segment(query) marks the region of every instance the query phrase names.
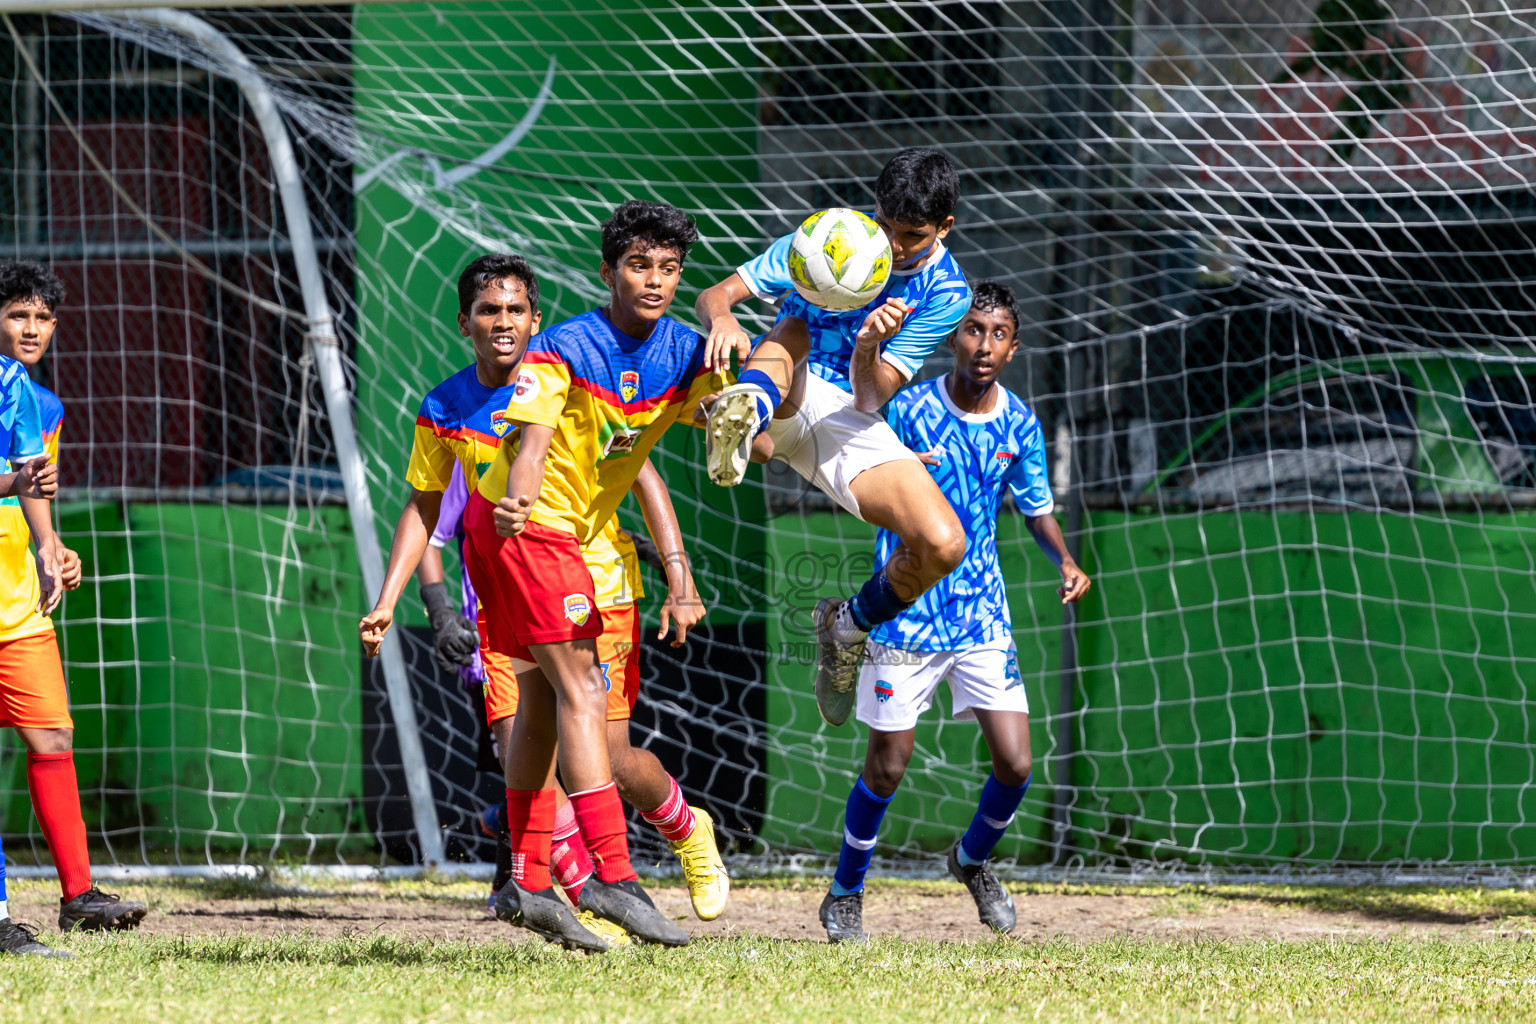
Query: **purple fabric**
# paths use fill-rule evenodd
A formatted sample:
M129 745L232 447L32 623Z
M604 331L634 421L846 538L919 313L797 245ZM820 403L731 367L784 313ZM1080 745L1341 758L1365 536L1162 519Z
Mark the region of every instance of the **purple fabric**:
M456 463L451 481L443 494L438 521L431 539L432 545L441 548L451 541L457 541L461 566L460 570L462 603L462 613L472 624L477 619L478 601L468 572L463 570L463 513L468 501L469 493L461 465ZM467 689L472 689L483 685L486 680L478 649L470 665L458 667L461 683Z

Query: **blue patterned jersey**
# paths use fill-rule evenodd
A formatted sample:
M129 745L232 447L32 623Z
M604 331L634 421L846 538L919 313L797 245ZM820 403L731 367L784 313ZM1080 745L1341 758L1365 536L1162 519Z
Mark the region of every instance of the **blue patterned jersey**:
M896 297L913 309L898 332L882 346L882 358L896 366L910 380L939 342L953 332L971 306L971 291L954 257L936 240L934 253L916 270L905 272L893 270L886 286L873 301L861 309L839 312L823 310L805 301L794 289L787 264L793 233L777 240L767 251L736 270L756 296L771 303L783 300L778 319L793 316L805 319L813 342L809 359L810 371L845 390L852 390L847 375L857 333L871 310Z
M0 355L0 449L0 455L15 465L45 453L43 415L37 394L24 366L19 362Z
M996 547L997 512L1005 486L1026 516L1043 516L1053 511L1042 430L1034 414L1021 399L1001 387L990 413L966 414L954 406L945 389L947 375L900 391L887 406L887 420L900 439L915 452L933 452L942 461L928 470L959 516L967 538L967 552L960 566L923 595L916 604L894 620L875 627L869 638L885 646L925 652L963 650L997 641L1011 634L1011 622ZM900 542L894 534L881 529L877 539L877 563L884 564Z

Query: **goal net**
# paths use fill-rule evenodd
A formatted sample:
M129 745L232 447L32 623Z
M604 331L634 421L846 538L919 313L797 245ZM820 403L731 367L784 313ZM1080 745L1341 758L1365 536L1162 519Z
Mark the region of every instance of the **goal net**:
M328 306L335 316L372 516L364 522L344 485L348 455L304 333L312 324L270 148L229 51L138 11L11 16L0 45L10 115L0 133L0 255L48 262L70 287L56 342L37 379L65 402L59 522L87 577L59 614L88 823L101 860L129 863L411 864L421 856L408 763L385 675L361 657L354 626L368 605L366 552L389 541L420 396L471 358L453 323L457 272L484 251L522 252L539 272L546 324L600 304L596 227L626 197L666 199L696 216L702 233L673 312L818 207L870 208L872 178L898 148L938 145L962 168L963 197L949 245L969 277L1010 284L1022 309L1021 348L1003 377L1044 423L1059 516L1095 588L1073 616L1058 605L1054 572L1007 503L997 532L1032 723L1034 784L999 853L1018 865L1279 872L1520 869L1536 862L1536 746L1528 685L1536 680L1536 116L1536 12L1486 0L1118 1L553 0L190 11L254 67L292 139ZM646 640L633 741L653 749L744 862L784 867L836 854L844 798L862 762L863 727L824 728L814 707L809 612L819 597L851 592L871 571L872 532L776 463L729 492L706 483L698 433L678 428L659 449L710 616L684 650ZM502 788L478 770L474 700L436 666L413 586L401 610L409 702L448 858L491 859L473 818ZM974 726L950 722L941 692L880 840L888 866L930 867L969 819L989 758ZM47 863L9 732L0 774L7 853ZM663 583L648 573L643 620L653 634ZM666 851L636 822L647 863L666 865ZM942 347L921 376L945 372Z

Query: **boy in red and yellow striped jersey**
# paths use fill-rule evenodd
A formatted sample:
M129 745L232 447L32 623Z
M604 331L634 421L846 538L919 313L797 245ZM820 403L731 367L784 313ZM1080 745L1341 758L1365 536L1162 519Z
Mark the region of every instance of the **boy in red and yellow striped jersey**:
M600 275L611 291L608 306L557 324L530 340L506 414L520 427L516 444L503 444L465 510L466 563L484 608L491 650L510 656L519 680L520 702L507 763L508 819L515 873L498 900L498 915L585 948L588 940L562 920L548 869L557 803L553 781L557 745L561 776L596 868L582 890L579 905L649 941L681 946L688 935L655 910L630 863L623 812L612 779L605 732L605 693L596 644L604 626L581 548L598 536L636 480L655 442L680 417L689 422L700 399L718 389L720 380L704 368L699 335L665 316L676 291L687 250L699 237L691 221L674 207L631 200L604 223Z
M59 927L101 930L135 928L147 911L146 905L102 892L93 885L72 750L73 721L51 614L63 590L76 588L82 579L79 557L59 543L46 519L33 525L14 496L0 501L0 570L6 597L0 600L0 725L12 725L27 748L27 773L34 810L56 864L61 888ZM64 287L58 278L36 263L0 263L0 354L28 369L38 364L46 353L58 323L55 309L64 299ZM36 396L50 469L57 464L59 436L64 410L58 398L42 386L28 385ZM36 538L40 556L49 548L58 560L58 586L42 586L36 563L28 549L35 532L48 534Z

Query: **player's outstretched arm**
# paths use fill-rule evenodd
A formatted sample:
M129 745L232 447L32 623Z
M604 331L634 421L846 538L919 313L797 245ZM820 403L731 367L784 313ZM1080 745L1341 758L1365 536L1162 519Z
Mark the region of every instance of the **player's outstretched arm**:
M1091 585L1090 579L1080 568L1070 554L1057 521L1052 514L1037 516L1026 516L1026 526L1038 546L1057 566L1061 575L1062 585L1057 589L1063 604L1076 603L1087 593Z
M668 596L661 609L658 639L665 638L670 624L675 624L676 634L671 646L680 647L685 643L689 631L703 619L707 610L696 588L673 504L667 486L648 458L631 489L639 501L648 530L664 565L668 587Z
M555 428L536 424L520 424L519 449L508 472L505 496L498 500L494 515L497 531L500 536L511 538L522 532L532 508L539 498L544 477L546 456L555 434Z
M739 274L734 273L702 292L696 304L695 311L701 325L707 335L704 354L704 366L708 369L729 367L729 353L736 351L739 366L746 363L751 351L751 338L734 315L731 308L751 297L753 293Z
M394 610L408 581L415 572L438 520L443 492L413 489L396 526L383 586L374 609L359 622L359 636L368 657L376 656L392 623Z

